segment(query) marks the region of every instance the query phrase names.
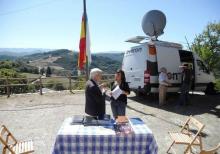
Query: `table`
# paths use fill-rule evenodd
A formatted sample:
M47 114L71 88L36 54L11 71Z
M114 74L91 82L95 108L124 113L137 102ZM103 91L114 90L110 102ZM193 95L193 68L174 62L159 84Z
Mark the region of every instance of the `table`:
M69 154L75 153L88 154L92 153L103 154L134 154L138 153L139 154L157 154L158 148L154 137L151 130L147 126L140 118L130 118L129 120L131 124L134 134L125 134L127 135L121 134L116 134L113 128L113 125L104 127L105 126L93 126L75 125L71 125L72 117L68 117L70 118L65 119L60 129L57 134L55 144L53 148L53 154Z

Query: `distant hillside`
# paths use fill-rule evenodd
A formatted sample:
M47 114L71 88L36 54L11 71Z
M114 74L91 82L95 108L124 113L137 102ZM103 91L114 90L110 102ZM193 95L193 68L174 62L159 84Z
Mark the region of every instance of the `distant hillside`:
M67 71L72 71L77 70L78 52L73 52L69 50L65 49L59 49L61 50L56 50L42 53L38 53L30 55L22 56L24 57L19 58L19 60L28 62L30 66L42 67L40 68L49 66L53 68L54 69ZM92 59L91 68L97 67L101 69L106 73L115 73L116 70L121 67L121 66L123 55L122 53L112 53L114 54L108 53L100 53L96 54L92 54Z
M116 53L99 53L93 54L97 56L107 57L113 60L115 60L121 62L123 59L124 53L120 52Z
M18 57L14 56L2 55L1 55L0 56L0 61L7 60L14 60Z
M48 52L49 51L53 50L55 49L51 49L35 48L0 48L0 56L3 55L18 57L22 56L29 55L36 53Z

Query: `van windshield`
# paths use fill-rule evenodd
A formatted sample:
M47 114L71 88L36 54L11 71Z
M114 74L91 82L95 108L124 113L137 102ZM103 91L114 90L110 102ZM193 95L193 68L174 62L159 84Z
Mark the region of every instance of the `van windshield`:
M199 70L203 70L202 71L209 74L211 72L209 70L204 64L201 60L197 60L197 64L199 68Z

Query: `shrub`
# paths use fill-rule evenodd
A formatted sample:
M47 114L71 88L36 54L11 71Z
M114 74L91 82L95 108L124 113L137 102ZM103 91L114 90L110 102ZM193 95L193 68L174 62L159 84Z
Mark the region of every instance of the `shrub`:
M65 89L62 83L55 83L53 89L56 90L60 91L61 90L65 90Z
M55 81L54 80L50 80L46 83L45 87L48 88L53 88L55 85Z
M220 79L217 79L216 81L216 85L214 86L216 86L216 90L220 91Z
M75 85L74 83L73 89L77 89L80 90L85 89L85 82L86 82L84 77L78 77L78 80L77 78Z
M29 84L28 87L28 92L29 92L33 93L37 91L34 84Z

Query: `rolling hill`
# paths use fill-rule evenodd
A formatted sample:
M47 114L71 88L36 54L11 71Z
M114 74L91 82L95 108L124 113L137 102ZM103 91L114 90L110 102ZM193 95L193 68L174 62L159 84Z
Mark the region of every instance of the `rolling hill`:
M76 75L77 66L77 62L78 52L65 49L58 49L60 50L48 51L50 52L37 53L20 57L17 58L17 60L25 62L26 61L29 65L34 66L40 68L45 68L49 66L53 69L54 72L58 72L62 71L67 72L65 71L71 72ZM92 68L97 67L101 69L106 73L111 73L109 74L115 73L116 70L121 67L121 65L123 57L123 53L98 53L96 54L92 54L92 62L90 67Z

